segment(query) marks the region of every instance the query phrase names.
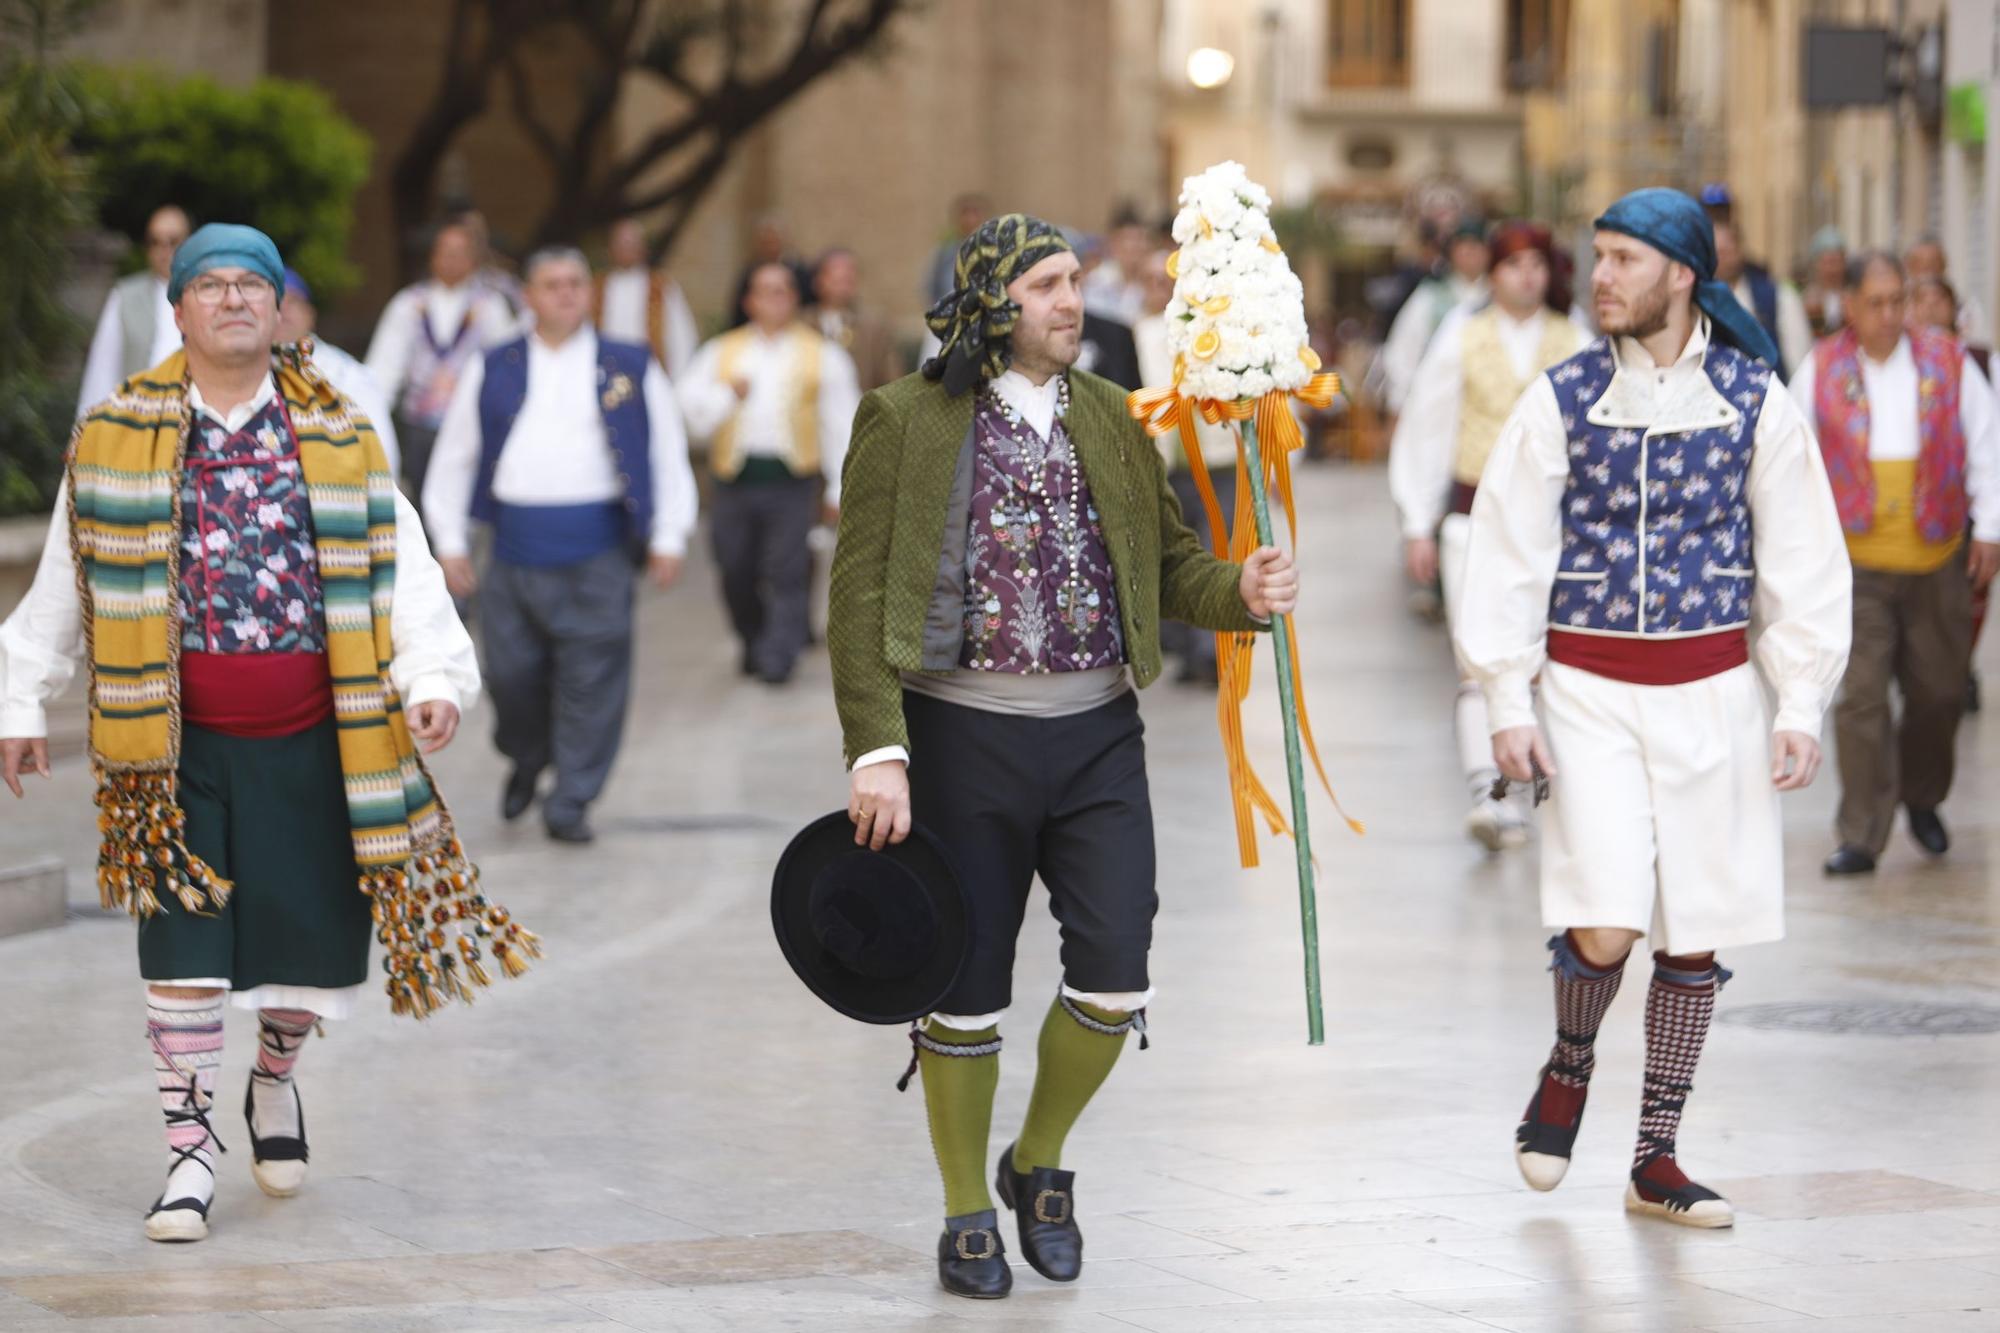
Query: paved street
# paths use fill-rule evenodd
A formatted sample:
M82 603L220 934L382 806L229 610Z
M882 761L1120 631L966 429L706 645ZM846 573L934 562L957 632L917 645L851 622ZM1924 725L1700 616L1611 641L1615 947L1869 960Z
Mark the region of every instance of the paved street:
M1643 974L1636 967L1604 1029L1594 1099L1569 1181L1546 1197L1526 1190L1511 1163L1512 1130L1550 1040L1548 987L1529 854L1493 861L1463 840L1449 724L1452 673L1442 633L1405 612L1393 523L1379 471L1307 471L1302 635L1312 713L1336 789L1370 832L1349 836L1322 799L1314 808L1327 1000L1327 1045L1306 1047L1291 853L1270 840L1260 870L1238 870L1210 696L1166 683L1144 695L1163 875L1150 1052L1132 1047L1069 1143L1090 1259L1080 1283L1058 1288L1021 1266L1011 1300L981 1305L944 1296L933 1275L940 1200L918 1092L893 1091L909 1049L902 1033L838 1019L795 983L769 936L769 872L790 831L845 798L824 653L782 691L740 681L707 565L644 610L639 705L589 852L554 848L534 825L501 827L488 711L477 711L437 772L494 894L545 936L549 957L529 976L419 1026L377 1003L307 1045L299 1075L313 1145L312 1179L295 1200L268 1199L253 1187L239 1107L255 1026L233 1010L216 1122L225 1145L212 1240L194 1247L151 1246L139 1230L163 1164L129 921L96 911L86 776L74 758L0 821L0 866L54 851L69 864L75 919L63 930L0 941L9 1012L0 1057L0 1329L377 1330L1059 1330L1098 1333L1337 1329L1382 1333L1573 1333L1754 1328L1761 1333L1956 1333L2000 1329L2000 899L1990 871L2000 718L1969 720L1948 863L1926 866L1900 832L1876 880L1830 885L1816 870L1830 840L1831 778L1788 804L1791 939L1739 952L1682 1135L1683 1161L1738 1204L1736 1229L1708 1234L1627 1219L1620 1204L1638 1099ZM1040 1000L1057 985L1053 923L1033 913L1005 1057L993 1148L1005 1144L1025 1107ZM1251 733L1267 779L1283 784L1266 658ZM2000 695L2000 648L1989 635L1986 674Z

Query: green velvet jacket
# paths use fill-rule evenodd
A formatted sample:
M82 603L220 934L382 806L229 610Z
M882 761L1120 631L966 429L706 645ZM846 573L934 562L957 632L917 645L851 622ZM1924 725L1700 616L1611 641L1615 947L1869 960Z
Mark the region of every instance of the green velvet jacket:
M908 745L902 706L901 671L951 671L958 650L939 641L962 622L962 575L953 586L952 550L962 559L967 510L971 431L977 393L948 397L939 385L912 373L862 398L844 464L837 546L832 563L828 642L847 763L877 748ZM1071 370L1071 405L1067 424L1112 557L1127 656L1137 686L1145 687L1161 672L1160 623L1163 617L1218 631L1258 631L1239 594L1241 566L1212 557L1183 520L1156 445L1125 409L1125 390L1095 375Z

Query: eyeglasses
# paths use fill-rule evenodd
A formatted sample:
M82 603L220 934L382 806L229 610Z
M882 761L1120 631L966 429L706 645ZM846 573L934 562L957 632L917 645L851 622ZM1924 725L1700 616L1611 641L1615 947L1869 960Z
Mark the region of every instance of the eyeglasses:
M145 239L145 243L148 248L154 248L177 249L188 238L184 235L173 235L165 236L149 234Z
M258 306L268 303L275 297L275 287L266 279L252 274L230 280L207 274L186 284L185 293L202 306L213 307L222 304L226 290L233 287L245 305Z

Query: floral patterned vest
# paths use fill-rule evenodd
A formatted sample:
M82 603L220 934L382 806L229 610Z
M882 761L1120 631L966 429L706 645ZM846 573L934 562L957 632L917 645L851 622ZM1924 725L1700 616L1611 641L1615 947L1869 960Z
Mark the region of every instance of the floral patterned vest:
M327 651L324 600L311 511L298 450L282 397L276 396L233 434L205 413L196 413L190 431L181 493L182 557L179 563L182 651L230 654L263 653L322 653Z
M974 420L973 479L966 558L966 602L961 668L1029 674L1088 670L1122 664L1126 660L1112 564L1100 522L1061 414L1054 419L1047 440L1008 415L991 392L982 392Z
M1964 532L1970 511L1966 484L1966 445L1958 407L1964 351L1954 338L1928 329L1908 332L1918 375L1918 421L1920 445L1915 473L1914 506L1918 531L1931 544L1954 540ZM1858 337L1847 328L1815 347L1814 407L1820 444L1844 531L1863 535L1874 527L1877 496L1869 452L1870 409L1860 367Z
M1561 556L1549 607L1551 628L1630 636L1693 635L1746 626L1755 586L1748 478L1757 424L1770 381L1771 369L1726 344L1710 343L1702 367L1716 396L1665 405L1664 426L1615 419L1600 407L1618 370L1611 345L1601 338L1549 372L1568 438L1569 472L1563 496Z

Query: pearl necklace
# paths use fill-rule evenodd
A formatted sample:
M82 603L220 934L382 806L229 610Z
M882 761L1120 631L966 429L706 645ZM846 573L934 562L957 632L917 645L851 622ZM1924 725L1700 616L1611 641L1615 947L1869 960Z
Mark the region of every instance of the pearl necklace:
M1065 374L1058 379L1056 408L1045 444L1053 441L1061 427L1068 447L1067 468L1068 487L1061 513L1050 507L1067 565L1063 586L1067 594L1066 619L1078 649L1085 640L1084 578L1081 566L1083 546L1078 498L1082 488L1078 454L1073 439L1067 439L1066 422L1071 400L1069 380ZM1025 456L1032 431L1017 410L1001 394L988 388L989 397L1005 422L1017 449ZM1044 502L1053 501L1046 488L1045 452L1042 464L1033 470L1026 492ZM1083 651L1072 651L1072 660L1080 664L1087 659ZM1018 483L1009 478L1009 485L1018 489Z

